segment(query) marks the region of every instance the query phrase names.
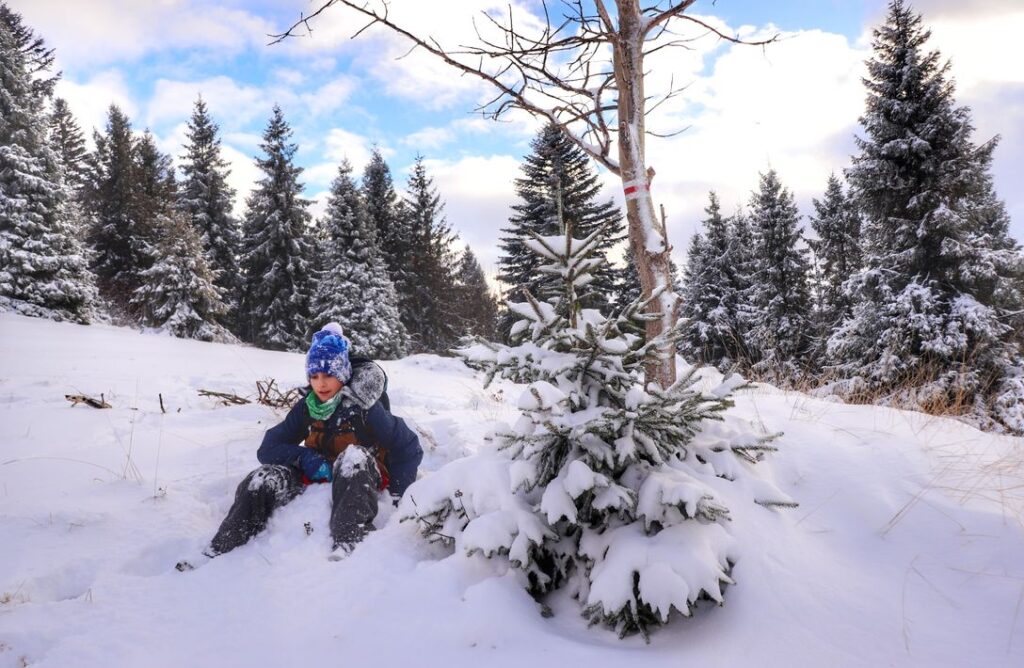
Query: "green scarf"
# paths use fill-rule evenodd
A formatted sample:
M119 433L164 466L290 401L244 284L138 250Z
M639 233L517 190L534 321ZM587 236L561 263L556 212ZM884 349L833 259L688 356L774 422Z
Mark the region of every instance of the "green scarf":
M321 402L317 397L314 392L310 391L306 396L306 404L309 414L315 420L326 420L331 416L338 406L342 398L342 393L339 391L331 398L325 402Z

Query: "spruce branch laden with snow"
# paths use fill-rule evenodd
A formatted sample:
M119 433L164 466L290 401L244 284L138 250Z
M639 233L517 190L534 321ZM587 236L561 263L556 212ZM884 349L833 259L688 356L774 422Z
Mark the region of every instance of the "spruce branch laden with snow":
M514 424L495 427L493 450L452 463L408 489L399 511L403 519L418 522L423 536L463 552L502 560L523 573L525 587L537 598L563 587L580 602L583 615L592 623L606 625L621 634L643 633L668 622L673 611L689 616L700 599L721 603L740 549L727 528L730 514L721 492L732 481L743 480L752 501L767 506L792 505L792 501L768 483L753 476L750 466L772 449L773 436L759 436L724 412L732 405L729 395L746 381L734 375L708 394L696 390L693 370L667 388L645 381L644 361L662 347L675 345L681 335L677 329L649 342L634 334L633 321L659 316L646 311L650 299L638 299L610 318L579 306L579 292L600 265L592 256L600 231L576 240L568 230L564 237L534 237L528 246L545 260L544 271L562 278L564 292L552 304L527 295L527 302L508 305L522 317L512 331L525 340L514 346L480 342L456 352L471 366L486 371L488 383L496 376L528 384L518 401L520 415Z

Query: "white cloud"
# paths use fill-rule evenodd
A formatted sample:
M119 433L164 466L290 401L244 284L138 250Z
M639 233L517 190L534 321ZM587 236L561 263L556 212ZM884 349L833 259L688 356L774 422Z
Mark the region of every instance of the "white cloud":
M329 131L325 139L322 153L324 157L332 161L334 170L342 159L347 158L353 167L354 173L360 174L370 160L373 145L367 137L350 132L340 128L334 128ZM378 147L385 158L393 152L385 147Z
M169 133L161 135L154 133L157 147L161 152L171 156L174 161L176 167L180 167L180 162L183 152L183 147L187 142L187 123L183 122L174 126Z
M716 189L727 213L746 202L757 183L758 173L774 167L805 208L823 190L828 174L846 166L863 99L860 78L865 54L850 46L844 37L814 30L791 34L765 50L744 46L729 46L716 58L710 72L703 76L694 75L699 66L695 61L683 70L695 78L682 95L653 114L647 128L658 133L688 127L686 131L670 139L651 137L647 139L648 164L657 169L652 189L656 205L664 205L677 261L681 261L689 237L700 223L709 190ZM649 85L647 95L656 95L660 89ZM667 88L667 76L661 76L661 91ZM608 178L616 193L620 188L613 177Z
M29 24L37 28L50 44L59 44L62 62L78 67L139 58L150 53L168 50L186 50L207 49L223 52L234 52L266 42L266 36L275 26L269 21L241 9L224 7L222 3L197 0L162 0L158 2L140 2L136 0L91 0L87 2L69 2L65 0L33 0L18 8Z
M301 101L309 112L316 116L335 111L344 105L358 86L358 81L355 77L343 75L331 80L314 91L300 96Z
M947 57L951 57L954 75L962 92L969 94L973 87L994 83L1024 84L1024 69L1019 65L1024 54L1019 47L1015 49L1009 47L1018 43L1024 31L1024 7L1018 7L1016 11L1006 13L975 16L940 17L926 20L933 33L929 45L940 50ZM955 51L945 48L946 44L955 46ZM1017 57L1012 56L1013 51L1017 52Z
M309 211L315 221L323 217L327 207L327 200L330 194L329 190L324 190L316 193L310 198L312 203L309 208Z
M245 202L249 194L254 188L257 181L262 177L262 173L251 157L226 143L222 145L222 157L229 163L231 171L227 179L228 183L236 192L234 211L235 215L241 217L245 210Z
M311 187L316 187L323 188L330 184L337 175L339 164L338 162L324 162L305 168L301 176L302 182L306 185L307 189Z
M444 201L447 220L455 232L472 247L486 273L495 272L499 250L495 244L501 228L507 226L511 205L515 200L513 181L520 173L520 163L518 158L506 155L491 155L466 157L456 161L434 160L424 160L425 165Z
M281 105L289 121L294 125L294 118L322 116L342 107L358 84L356 78L346 75L337 77L308 92L301 92L287 82L287 70L278 70L273 83L267 86L259 86L240 83L230 77L221 75L193 81L158 79L147 105L146 124L155 127L190 117L197 96L202 95L211 115L227 134L268 120L273 103Z
M281 67L273 69L271 74L274 79L286 85L298 86L306 82L307 77L305 73L299 70L290 68Z
M93 128L102 132L106 124L109 106L114 103L131 118L135 117L138 110L122 74L119 70L114 69L100 72L81 83L65 76L57 82L56 95L65 99L90 143Z
M455 140L456 136L450 127L426 127L410 134L401 140L401 143L407 146L421 150L424 149L437 149Z
M197 81L180 81L164 79L157 80L153 93L147 105L147 123L154 125L190 117L197 96L202 95L212 117L229 128L239 128L258 118L269 116L273 98L268 96L267 91L260 87L240 84L226 76L217 76Z

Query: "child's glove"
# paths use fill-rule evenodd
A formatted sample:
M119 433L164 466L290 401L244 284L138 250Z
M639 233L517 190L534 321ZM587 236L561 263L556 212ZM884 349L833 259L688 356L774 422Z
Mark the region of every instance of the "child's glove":
M332 478L332 471L330 466L325 460L311 477L310 475L310 480L317 483L322 482L330 482Z
M299 463L304 475L312 482L327 482L331 481L332 475L331 467L323 457L311 449L304 448L300 456Z

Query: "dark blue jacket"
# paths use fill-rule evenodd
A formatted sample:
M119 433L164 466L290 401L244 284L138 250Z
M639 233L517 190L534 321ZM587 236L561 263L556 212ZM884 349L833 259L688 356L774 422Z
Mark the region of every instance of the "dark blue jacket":
M339 429L347 422L354 429L359 443L371 450L380 449L384 454L384 462L390 478L388 489L392 495L401 495L416 478L417 470L423 454L417 435L399 418L387 411L378 399L368 410L346 400L326 422L326 430ZM283 422L267 430L257 454L260 464L279 464L297 466L304 449L300 444L308 437L312 421L304 399L294 405Z

